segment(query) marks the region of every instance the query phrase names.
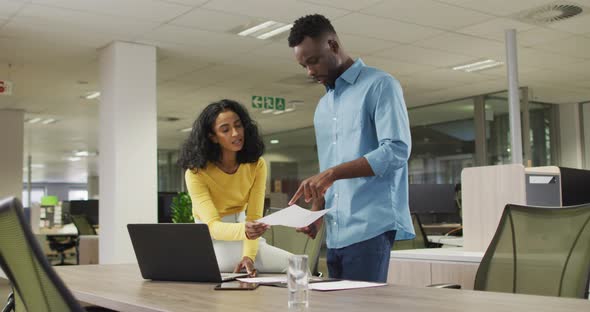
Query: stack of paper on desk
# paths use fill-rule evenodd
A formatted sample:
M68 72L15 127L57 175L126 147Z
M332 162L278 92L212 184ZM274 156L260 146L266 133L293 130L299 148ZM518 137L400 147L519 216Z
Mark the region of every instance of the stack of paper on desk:
M284 275L280 275L265 277L243 278L237 278L238 281L250 283L269 284L274 284L281 283L285 284L289 281L287 281L287 276L285 273ZM312 276L309 278L309 282L322 282L326 280L321 278L321 277Z
M319 277L311 277L309 281L310 282L309 287L311 290L324 291L329 291L353 289L386 286L386 283L379 283L359 281L341 280L323 280ZM284 284L283 287L286 287L287 281L287 275L278 275L278 276L247 278L237 278L240 282L257 283L265 285L281 286L278 284Z
M343 281L323 282L310 284L310 289L314 290L323 291L344 290L349 289L366 288L373 287L386 286L386 283L379 283L358 281L354 281L342 280Z
M326 209L318 211L311 211L303 208L297 205L293 205L291 206L280 210L274 213L257 220L257 222L264 223L270 225L280 225L297 228L304 227L309 225L327 213L331 209Z

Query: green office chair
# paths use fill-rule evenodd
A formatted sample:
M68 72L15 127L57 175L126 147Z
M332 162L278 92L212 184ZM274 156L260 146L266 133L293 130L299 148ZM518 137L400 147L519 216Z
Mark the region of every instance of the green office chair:
M322 226L315 239L311 239L306 235L302 233L297 233L293 228L281 226L274 226L267 230L263 236L266 240L268 244L295 254L304 254L308 255L308 263L310 271L313 275L318 275L318 264L321 248L325 235L325 231L324 226Z
M84 311L46 260L33 234L27 226L20 202L14 198L0 199L0 266L12 283L14 295L10 297L4 309L8 311L46 311L50 312L75 311Z
M587 298L590 272L590 204L560 208L542 208L513 205L509 204L505 208L496 232L483 258L476 275L474 290L479 290L564 297Z
M426 235L423 229L422 224L417 214L413 213L411 215L416 237L414 239L406 240L401 240L395 241L392 247L392 250L400 250L417 249L421 249L428 248L429 246L428 240Z
M85 215L72 215L71 217L72 221L76 227L79 235L97 235L96 230L94 229Z

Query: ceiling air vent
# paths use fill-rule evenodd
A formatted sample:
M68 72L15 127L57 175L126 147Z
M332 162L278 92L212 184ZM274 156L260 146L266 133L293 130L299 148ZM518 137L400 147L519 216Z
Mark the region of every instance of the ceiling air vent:
M573 17L585 14L590 10L577 4L565 2L554 2L556 3L549 4L522 12L516 14L516 18L521 21L538 25L545 25L569 19Z

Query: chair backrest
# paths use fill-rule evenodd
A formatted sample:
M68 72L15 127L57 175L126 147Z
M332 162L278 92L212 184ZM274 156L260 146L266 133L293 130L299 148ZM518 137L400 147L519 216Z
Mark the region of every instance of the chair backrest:
M543 208L512 205L508 204L505 208L495 234L484 256L477 272L474 289L514 293L584 298L586 294L590 269L590 204L560 208Z
M325 236L325 231L324 226L322 226L315 239L311 239L306 235L302 233L297 233L293 228L281 226L272 226L263 236L267 241L268 245L269 244L295 254L308 254L308 264L312 274L317 274L317 266L319 259L321 247Z
M50 312L73 311L85 311L69 291L47 261L31 231L26 225L20 202L14 198L0 199L0 266L11 282L14 290L16 304L15 311L46 311Z
M413 213L411 215L416 237L414 239L406 240L396 240L392 246L392 250L422 249L427 248L428 241L419 218L417 214Z
M71 218L78 231L79 235L96 235L96 231L95 230L90 223L88 219L85 215L71 215Z

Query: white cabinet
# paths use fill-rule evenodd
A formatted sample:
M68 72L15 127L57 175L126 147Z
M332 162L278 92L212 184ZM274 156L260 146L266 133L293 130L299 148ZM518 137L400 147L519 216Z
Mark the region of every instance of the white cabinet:
M422 287L433 284L444 283L460 284L463 289L473 289L476 273L484 252L467 252L460 248L439 248L437 249L429 249L407 250L392 251L389 269L388 279L388 283L412 286Z

